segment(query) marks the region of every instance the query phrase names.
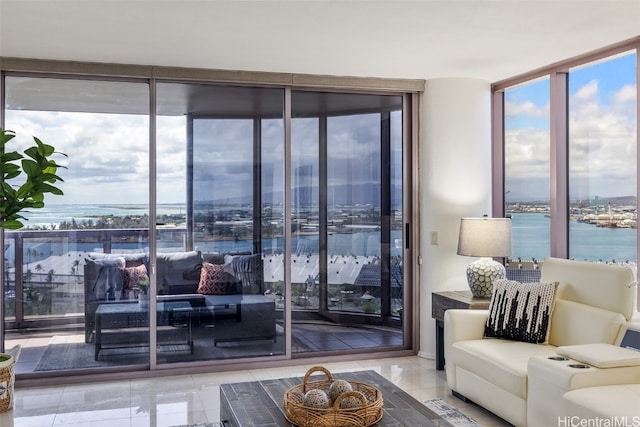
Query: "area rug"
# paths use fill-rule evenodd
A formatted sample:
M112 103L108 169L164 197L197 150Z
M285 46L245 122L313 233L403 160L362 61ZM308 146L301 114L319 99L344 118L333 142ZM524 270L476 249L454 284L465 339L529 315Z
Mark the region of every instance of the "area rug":
M448 425L455 427L482 427L482 425L470 417L461 412L456 408L447 403L441 399L432 399L423 402L429 409L435 413Z
M148 346L101 349L98 360L95 360L95 345L91 343L85 343L83 336L78 339L69 340L54 336L43 352L34 370L35 372L97 368L130 365L149 364ZM163 344L158 346L157 359L159 363L170 363L190 361L226 359L249 357L254 357L284 353L284 337L278 332L275 343L271 340L261 340L232 343L220 343L216 345L211 337L199 337L194 330L194 343L193 354L190 354L189 347L185 344Z
M148 363L148 347L102 350L98 361L95 360L95 344L84 342L84 333L72 336L54 336L45 348L35 369L36 372L46 371L95 368ZM294 353L376 347L382 345L398 345L402 343L402 335L384 330L376 329L362 329L301 322L292 327L292 349ZM163 346L158 353L158 363L165 363L252 357L282 354L284 350L284 330L281 324L276 324L276 343L270 340L264 340L214 344L210 329L199 327L193 329L194 355L188 353L186 346Z

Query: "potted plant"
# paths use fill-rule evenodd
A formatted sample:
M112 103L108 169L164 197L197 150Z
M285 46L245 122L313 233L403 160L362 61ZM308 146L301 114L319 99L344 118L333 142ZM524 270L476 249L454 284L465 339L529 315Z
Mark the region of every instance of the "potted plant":
M56 152L54 147L43 143L40 139L33 137L35 145L29 147L22 153L15 151L7 150L7 144L16 136L14 131L0 129L0 240L4 241L4 229L17 230L24 226L22 221L26 219L22 214L25 209L38 209L44 207L45 194L63 195L62 191L53 184L59 181L64 181L55 173L60 166L51 158L54 154L67 155ZM4 286L5 274L0 274L0 298L4 297ZM4 304L0 304L0 321L4 322ZM4 257L0 257L0 271L5 272ZM0 351L4 348L4 343L0 341Z
M25 218L21 213L26 209L36 209L44 207L44 198L46 193L58 195L63 195L62 191L53 184L59 181L64 181L56 174L58 167L64 167L59 165L50 157L55 154L60 154L66 157L66 154L56 152L54 147L43 143L38 137L33 137L36 145L27 148L22 154L16 151L7 151L7 144L16 136L13 131L0 129L0 177L1 181L0 190L0 227L4 229L16 230L25 226L22 222Z

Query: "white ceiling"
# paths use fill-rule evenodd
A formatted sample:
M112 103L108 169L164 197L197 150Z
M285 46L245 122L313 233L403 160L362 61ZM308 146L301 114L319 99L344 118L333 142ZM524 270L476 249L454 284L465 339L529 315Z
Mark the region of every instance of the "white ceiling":
M640 35L640 0L390 0L296 1L256 0L0 0L0 56L228 69L340 75L430 79L442 77L473 77L493 82Z

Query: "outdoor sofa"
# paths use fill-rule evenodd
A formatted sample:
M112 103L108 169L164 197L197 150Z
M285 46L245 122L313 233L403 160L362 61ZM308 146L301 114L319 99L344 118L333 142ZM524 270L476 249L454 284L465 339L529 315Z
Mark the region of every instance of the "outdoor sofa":
M156 257L156 272L158 292L157 301L182 301L190 303L198 323L216 322L216 328L211 328L213 343L261 339L276 339L275 304L273 298L264 295L261 254L202 254L196 251L159 253ZM100 304L136 303L139 296L139 282L148 280L149 258L148 253L124 254L95 253L89 253L85 260L84 274L85 296L85 342L92 342L95 332L95 312Z

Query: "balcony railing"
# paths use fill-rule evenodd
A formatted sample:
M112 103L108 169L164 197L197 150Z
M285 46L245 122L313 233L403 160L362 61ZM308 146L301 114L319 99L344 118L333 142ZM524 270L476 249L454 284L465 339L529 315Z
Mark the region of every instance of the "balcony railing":
M5 317L5 331L32 329L55 328L84 324L84 267L86 257L92 252L114 253L149 252L149 234L147 229L85 229L79 230L5 231L5 269L4 273ZM380 288L380 274L378 270L376 282L370 271L367 283L371 286L366 289L360 289L350 284L346 286L329 285L328 310L332 312L357 315L374 314L380 303L376 290ZM317 311L319 307L317 293L310 292L306 283L294 283L291 288L294 294L291 298L292 310L302 312ZM179 228L163 229L159 227L157 231L158 251L185 251L186 230ZM391 313L398 322L403 302L402 297L401 278L394 277ZM265 277L266 289L278 295L280 309L284 309L284 297L281 283L269 283L269 279Z

